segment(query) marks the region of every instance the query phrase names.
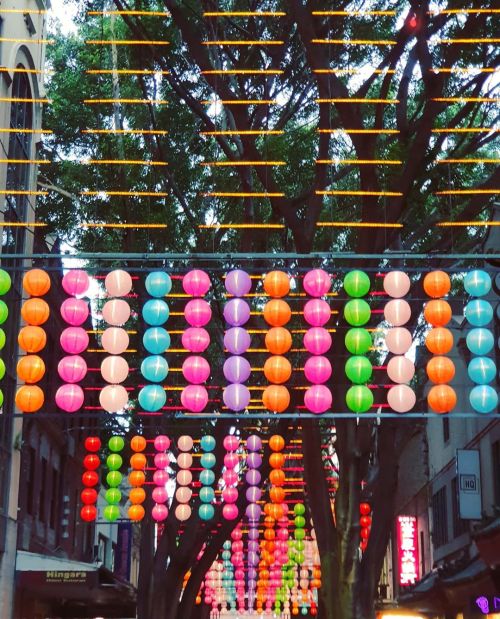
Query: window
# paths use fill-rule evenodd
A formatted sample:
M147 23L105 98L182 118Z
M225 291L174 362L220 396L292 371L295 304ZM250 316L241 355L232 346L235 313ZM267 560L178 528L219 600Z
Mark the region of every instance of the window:
M34 511L34 493L35 477L36 457L36 453L35 449L31 446L29 446L26 451L27 466L26 483L26 510L29 515L33 515Z
M447 516L447 498L446 487L444 486L432 496L432 504L433 535L432 533L434 547L437 548L447 543L448 541Z
M452 479L451 486L452 497L453 513L453 536L458 537L467 531L468 531L468 521L460 518L458 490L457 477Z
M449 441L450 437L450 424L449 419L447 416L443 416L442 418L443 438L443 442L446 443Z
M500 507L500 440L498 440L492 444L492 476L494 487L494 504Z
M40 493L38 511L38 517L40 521L45 522L46 516L46 503L48 494L47 490L48 476L48 466L47 459L42 457L41 462L40 473L41 477L40 482Z
M59 478L60 480L59 472L56 468L52 468L52 482L50 508L49 523L51 529L56 529L57 518L59 501Z

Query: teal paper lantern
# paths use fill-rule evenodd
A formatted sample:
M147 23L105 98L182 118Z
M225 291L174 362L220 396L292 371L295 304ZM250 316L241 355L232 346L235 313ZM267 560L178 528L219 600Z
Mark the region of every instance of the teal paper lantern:
M498 395L495 389L489 385L478 385L472 389L469 395L469 400L472 407L477 413L486 414L493 412L498 406Z
M200 459L200 464L202 468L207 469L211 469L215 466L216 462L216 458L214 454L212 453L203 453Z
M346 274L343 281L344 289L349 296L357 298L365 296L370 291L370 278L365 272L358 270L353 270Z
M467 293L473 296L479 297L487 294L491 291L492 281L490 275L486 272L482 270L474 270L468 273L467 273L464 279L464 287Z
M144 320L148 325L155 326L161 326L168 320L170 311L166 302L160 299L151 299L145 303L142 309L142 315Z
M152 272L146 277L145 284L146 290L150 296L158 298L164 297L170 293L172 286L172 281L169 275L162 271L155 271L157 272Z
M492 382L496 378L497 372L497 368L495 363L490 357L479 356L481 357L476 357L471 360L468 366L468 374L470 379L475 383L482 385Z
M200 444L202 451L209 452L214 450L216 445L216 442L214 437L209 435L204 435L206 436L201 437Z
M140 390L138 396L139 405L144 411L153 412L160 410L166 403L166 391L159 385L153 384L155 385L147 385Z
M493 334L489 329L481 328L474 328L467 334L466 341L466 345L471 352L476 355L486 355L493 349L495 341Z
M141 364L141 372L145 379L151 382L162 382L167 377L169 369L168 364L166 359L160 355L151 355L144 359Z
M215 473L211 470L207 469L203 469L200 473L200 477L199 477L201 484L205 486L209 486L213 484L215 481Z
M476 327L483 327L490 323L493 317L493 309L490 302L480 299L474 299L467 304L465 308L465 316L470 324Z
M367 386L361 385L354 385L347 390L346 397L346 403L349 409L350 410L356 413L363 413L368 411L372 407L374 399L371 391Z
M212 520L215 514L215 510L213 505L206 503L203 504L198 507L198 514L201 520L206 521Z
M204 486L200 488L199 497L201 502L204 503L211 503L214 501L215 497L215 493L214 489L210 486Z
M155 355L162 354L170 347L171 341L169 333L163 327L151 327L146 330L143 336L143 344L148 353Z
M364 299L352 299L345 304L344 311L344 318L351 326L360 327L364 325L369 321L371 314L370 306Z

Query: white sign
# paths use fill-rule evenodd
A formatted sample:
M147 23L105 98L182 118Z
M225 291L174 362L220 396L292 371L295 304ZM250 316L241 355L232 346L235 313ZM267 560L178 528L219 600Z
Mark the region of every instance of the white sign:
M480 455L478 450L462 450L458 449L456 458L457 464L457 487L458 495L459 515L461 519L478 520L482 517L481 487L480 470Z

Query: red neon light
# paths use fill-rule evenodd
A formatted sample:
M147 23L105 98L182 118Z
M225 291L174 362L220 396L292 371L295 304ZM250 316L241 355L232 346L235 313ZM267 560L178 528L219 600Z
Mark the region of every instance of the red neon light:
M398 516L397 521L397 544L398 556L399 582L400 586L406 586L414 584L418 579L418 551L417 520L415 516Z

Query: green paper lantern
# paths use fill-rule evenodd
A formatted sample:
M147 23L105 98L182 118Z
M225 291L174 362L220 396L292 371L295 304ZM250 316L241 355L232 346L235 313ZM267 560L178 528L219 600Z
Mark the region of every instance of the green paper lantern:
M354 270L345 275L343 283L345 291L349 296L357 298L365 296L370 289L370 280L368 276L365 272L358 270Z
M107 467L108 467L110 471L117 471L121 467L123 463L123 459L122 458L119 454L115 453L108 456L106 461Z
M0 269L0 295L4 295L5 294L10 290L11 286L11 278L8 272L2 269Z
M3 359L0 358L0 380L4 378L6 370L5 364L3 360Z
M301 529L305 527L306 522L304 517L302 516L296 516L294 519L294 523L296 527Z
M348 330L345 337L345 347L352 355L362 355L367 353L372 345L372 339L370 333L366 329L360 328L353 328Z
M346 404L350 410L356 413L363 413L369 410L373 404L374 399L371 390L367 387L363 385L356 385L349 388L346 394Z
M3 324L6 320L8 316L8 308L5 302L1 300L0 301L0 324Z
M106 481L108 486L114 488L114 487L118 487L121 483L122 479L122 475L119 471L115 470L111 470L106 476Z
M120 503L122 495L120 491L116 488L108 488L110 489L106 490L105 497L106 502L110 505L117 505Z
M301 552L298 552L296 556L296 559L297 563L301 564L304 563L305 559L305 554Z
M0 389L0 408L3 404L4 400L4 396L2 391Z
M357 384L363 384L367 382L372 375L372 365L368 358L364 356L357 355L348 359L345 365L345 373L351 382Z
M303 516L305 512L305 507L303 504L299 503L296 503L293 510L296 516Z
M114 452L118 452L124 449L124 439L120 436L114 436L109 439L108 444L109 449Z
M369 305L364 299L352 299L345 304L344 311L344 319L351 325L357 327L363 326L369 321L371 314L371 310Z
M294 539L300 541L305 539L305 537L306 533L304 529L300 528L297 528L294 532Z
M6 337L5 333L3 329L0 329L0 350L4 348L6 341Z
M103 513L104 519L108 521L109 522L113 522L117 520L120 515L120 511L117 505L108 505L104 508Z

